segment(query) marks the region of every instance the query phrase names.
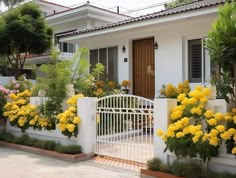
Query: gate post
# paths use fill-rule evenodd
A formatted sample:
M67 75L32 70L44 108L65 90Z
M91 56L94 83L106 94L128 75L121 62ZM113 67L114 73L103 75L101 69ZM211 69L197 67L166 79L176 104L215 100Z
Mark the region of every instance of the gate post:
M175 99L166 99L168 98L162 99L159 98L154 100L154 133L156 133L157 129L160 129L166 132L170 121L170 115L171 109L173 109L176 105L177 107L177 100ZM154 135L154 156L161 159L163 162L167 163L168 161L168 150L167 152L163 152L166 147L165 142L162 140L163 139L155 134Z
M81 122L79 125L79 130L77 143L82 147L82 152L88 154L92 154L95 152L96 134L96 121L95 123L96 117L96 102L97 98L93 97L90 97L86 98L79 98L77 102L77 113L80 118L81 118Z

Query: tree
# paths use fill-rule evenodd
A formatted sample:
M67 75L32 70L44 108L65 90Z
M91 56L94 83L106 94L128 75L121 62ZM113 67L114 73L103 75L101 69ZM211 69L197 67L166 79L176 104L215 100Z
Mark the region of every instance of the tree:
M189 3L195 1L193 0L173 0L173 1L169 3L165 3L164 5L165 9L173 8L174 7L184 4Z
M236 21L236 3L226 3L225 5L219 8L218 14L218 18L213 24L211 29L208 34L208 38L205 42L205 46L209 51L210 56L212 61L219 66L218 75L214 83L216 85L217 93L220 97L224 98L227 102L232 102L236 105L236 66L236 25L235 27Z
M12 8L16 5L21 4L19 3L26 1L24 0L0 0L0 3L2 3L6 6L11 9Z
M45 18L41 16L41 12L37 6L31 3L28 3L10 11L5 15L0 18L0 56L6 56L9 63L10 64L16 79L20 76L26 60L27 54L41 54L49 50L51 46L52 38L52 30L46 23Z

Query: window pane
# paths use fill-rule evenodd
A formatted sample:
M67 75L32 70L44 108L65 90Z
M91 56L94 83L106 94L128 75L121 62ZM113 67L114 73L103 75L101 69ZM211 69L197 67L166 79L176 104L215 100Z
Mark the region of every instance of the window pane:
M108 74L109 74L108 76L108 80L111 80L117 82L117 67L118 51L118 47L110 47L112 48L108 48Z
M202 41L201 39L198 39L194 40L190 40L188 41L189 63L189 80L191 83L195 83L202 82Z
M103 49L99 49L99 63L103 64L105 68L104 74L99 77L100 80L106 80L107 78L107 74L106 76L107 72L107 48L101 48Z
M91 74L92 70L98 62L98 50L96 49L94 50L90 50L90 72Z
M61 52L68 52L68 44L67 43L63 43L63 51Z
M69 43L69 48L68 52L73 53L75 52L74 47L76 45Z

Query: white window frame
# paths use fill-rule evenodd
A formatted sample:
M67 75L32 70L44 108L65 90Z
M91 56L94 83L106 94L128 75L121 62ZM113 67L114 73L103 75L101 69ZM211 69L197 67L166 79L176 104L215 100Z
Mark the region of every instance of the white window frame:
M110 46L97 48L89 49L89 51L92 50L98 50L98 57L97 59L99 64L100 62L100 56L99 58L100 54L100 49L104 49L105 47L106 51L106 65L108 66L108 49L111 48L118 48L116 49L119 50L119 49L118 45L114 45ZM119 74L118 68L119 58L119 51L118 51L117 52L117 67L116 65L117 70L116 68L117 73L116 76L117 74L116 80L118 80L114 82L118 82ZM106 67L105 70L107 76L109 72L109 71L108 67ZM89 64L90 62L90 56L89 58Z
M189 56L188 51L189 47L188 46L188 42L189 40L202 39L202 40L206 38L207 38L207 34L194 34L196 35L192 35L184 36L183 39L183 68L184 70L183 75L183 79L185 80L189 80ZM209 85L210 81L209 82L210 78L206 80L206 77L210 77L210 70L208 71L206 71L206 63L210 65L210 58L205 58L204 54L205 55L207 51L203 48L202 49L202 82L196 83L190 83L191 88L193 88L197 85ZM208 73L209 71L209 75Z

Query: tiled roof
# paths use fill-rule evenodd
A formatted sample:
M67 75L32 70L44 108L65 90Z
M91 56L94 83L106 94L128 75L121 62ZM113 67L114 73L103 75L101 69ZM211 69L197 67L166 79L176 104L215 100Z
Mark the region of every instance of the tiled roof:
M114 23L105 25L104 26L96 27L84 30L78 30L74 32L61 34L59 37L73 36L77 35L91 32L101 30L115 27L133 23L147 20L160 17L172 15L190 11L200 9L214 6L222 4L224 4L226 0L201 0L186 4L176 7L165 10L158 12L137 17Z

